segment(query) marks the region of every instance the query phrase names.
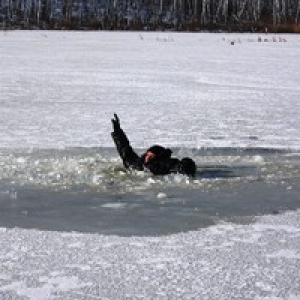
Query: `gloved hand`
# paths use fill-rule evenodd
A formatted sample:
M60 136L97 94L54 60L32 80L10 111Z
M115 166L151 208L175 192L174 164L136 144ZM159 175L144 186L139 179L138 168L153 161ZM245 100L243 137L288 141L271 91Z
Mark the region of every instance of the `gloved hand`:
M118 117L117 114L114 114L114 119L111 120L113 125L113 130L115 131L119 131L121 129L120 126L120 122Z

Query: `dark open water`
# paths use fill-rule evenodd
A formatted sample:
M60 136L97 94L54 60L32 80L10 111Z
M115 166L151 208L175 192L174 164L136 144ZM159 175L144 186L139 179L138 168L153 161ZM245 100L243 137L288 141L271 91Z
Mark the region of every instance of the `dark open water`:
M23 150L0 149L0 226L11 227L36 228L46 230L94 232L126 236L135 235L159 235L199 229L223 221L246 223L250 222L257 216L264 214L275 214L288 210L300 208L300 152L285 150L263 149L175 149L174 156L192 156L196 161L198 169L196 178L191 179L181 175L156 176L143 172L126 172L114 149L92 148L71 148L62 150Z

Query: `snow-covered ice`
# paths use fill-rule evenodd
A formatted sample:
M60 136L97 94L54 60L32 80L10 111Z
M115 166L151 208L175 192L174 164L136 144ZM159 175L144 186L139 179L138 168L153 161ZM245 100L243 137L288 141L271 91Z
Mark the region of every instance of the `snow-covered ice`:
M112 148L110 119L115 111L119 114L123 126L135 148L141 149L157 143L177 148L177 153L198 153L197 163L204 163L202 153L208 164L229 164L231 169L243 170L243 176L213 182L203 179L189 182L184 178L175 176L157 180L143 174L133 178L139 179L138 190L149 188L157 204L169 203L176 200L172 192L176 183L209 195L214 191L227 190L226 202L240 192L241 182L256 205L263 199L253 184L260 184L274 196L274 191L280 191L276 200L285 204L293 194L296 208L299 177L300 123L299 50L300 40L297 35L219 34L198 33L70 32L10 31L0 34L0 195L2 209L18 207L22 199L21 194L31 185L62 190L73 184L71 192L87 184L93 189L97 184L104 188L111 183L110 170L103 171L103 165L121 163ZM123 237L115 235L90 234L1 227L0 232L0 299L218 299L300 300L300 211L296 210L283 213L263 216L248 224L220 223L206 228L168 235ZM234 155L227 151L209 158L210 152L200 150L206 147L216 149L226 147L241 149L262 148L252 154ZM125 201L98 202L99 208L113 214L129 206ZM125 194L132 190L133 180L120 173L116 185ZM270 153L279 160L265 161L264 148L273 149L292 149L292 152ZM22 210L15 218L31 218L30 211ZM168 185L171 191L162 189L151 190L152 185ZM105 148L110 154L102 157ZM101 152L97 157L95 147ZM122 176L127 178L122 186ZM10 204L6 208L4 200Z
M287 213L275 217L265 216L252 225L220 224L204 230L160 237L132 237L126 238L93 234L63 233L18 229L0 229L1 246L0 253L0 293L1 299L70 299L236 299L258 299L262 300L271 299L297 300L300 296L300 278L299 274L300 264L300 222L299 213Z
M110 119L115 112L119 114L122 124L135 148L144 148L156 143L172 146L200 147L229 146L233 147L244 146L287 147L300 148L300 123L298 119L300 112L299 93L299 36L285 35L286 42L272 41L272 36L267 36L270 42L258 42L259 35L194 34L180 33L141 33L144 39L140 39L140 33L128 32L72 32L53 32L45 33L36 32L11 32L0 34L0 80L1 84L0 145L7 147L46 147L91 146L112 147ZM232 38L241 41L233 46L228 42Z

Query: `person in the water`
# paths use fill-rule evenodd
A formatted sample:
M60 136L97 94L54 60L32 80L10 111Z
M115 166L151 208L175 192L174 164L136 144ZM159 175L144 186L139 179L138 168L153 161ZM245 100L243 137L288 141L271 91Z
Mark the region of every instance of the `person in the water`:
M113 127L113 131L111 134L115 144L118 152L124 164L125 168L129 168L141 171L147 169L155 175L164 175L172 173L177 173L184 174L190 176L195 176L196 170L196 165L194 161L190 158L186 157L180 160L176 158L171 157L172 152L169 148L165 148L159 145L155 145L151 147L141 156L136 153L131 146L129 141L126 135L120 126L120 122L118 117L115 113L112 121Z

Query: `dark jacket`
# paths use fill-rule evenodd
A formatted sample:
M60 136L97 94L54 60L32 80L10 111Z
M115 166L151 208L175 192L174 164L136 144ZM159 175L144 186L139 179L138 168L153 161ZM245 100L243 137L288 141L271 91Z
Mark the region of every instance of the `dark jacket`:
M133 150L127 137L123 130L119 127L114 129L112 133L112 137L115 143L117 150L119 154L122 159L125 168L131 168L137 170L142 170L147 169L155 175L164 175L172 173L176 173L180 171L180 160L175 158L171 157L172 152L170 149L157 145L153 146L146 151L150 151L155 154L155 158L145 164L145 157L146 153L140 156Z

